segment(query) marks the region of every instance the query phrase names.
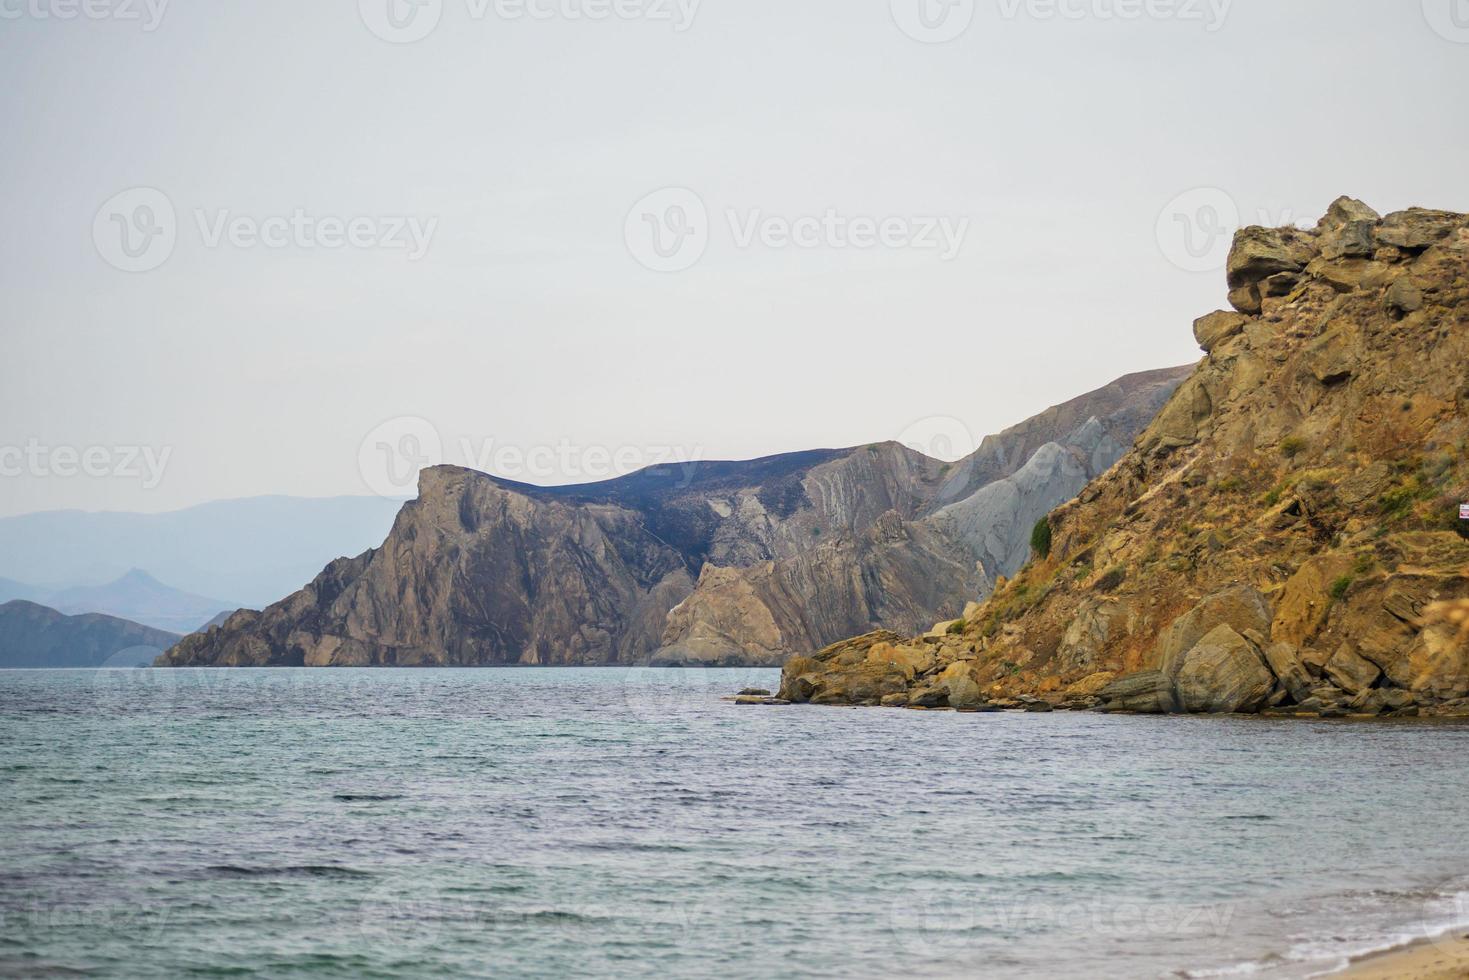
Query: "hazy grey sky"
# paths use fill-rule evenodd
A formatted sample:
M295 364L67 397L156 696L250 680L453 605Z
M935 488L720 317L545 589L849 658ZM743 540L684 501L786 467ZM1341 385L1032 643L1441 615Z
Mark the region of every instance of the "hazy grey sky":
M445 0L174 2L135 0L0 0L0 515L65 507L166 510L213 498L272 493L323 495L381 489L381 447L419 447L537 482L566 482L670 453L726 459L895 438L953 447L1128 372L1194 360L1190 321L1223 304L1222 248L1206 233L1242 220L1314 220L1336 194L1353 193L1384 212L1415 204L1469 211L1469 0Z

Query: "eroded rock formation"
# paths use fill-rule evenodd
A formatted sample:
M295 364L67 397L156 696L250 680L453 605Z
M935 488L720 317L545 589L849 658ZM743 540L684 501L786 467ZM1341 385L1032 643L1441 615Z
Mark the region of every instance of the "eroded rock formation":
M355 558L338 560L300 592L260 612L240 611L216 629L184 639L161 660L164 665L304 666L668 663L673 664L780 664L791 652L878 627L910 632L958 612L1025 561L1032 524L1117 459L1190 369L1137 374L1067 403L987 440L970 459L945 464L893 443L735 463L710 462L646 471L598 485L541 489L443 466L424 472L417 499L404 507L383 547Z
M1459 503L1469 500L1469 216L1415 209L1381 218L1363 203L1342 198L1313 230L1248 228L1238 235L1227 267L1232 310L1210 314L1195 323L1195 336L1208 355L1118 465L1053 513L1051 554L1028 564L952 633L910 641L851 640L787 664L781 697L796 701L974 708L971 680L987 705L1031 702L1143 712L1258 712L1307 715L1469 714L1469 522L1459 519ZM887 656L881 644L934 655L924 670L908 669ZM956 702L953 678L965 679Z

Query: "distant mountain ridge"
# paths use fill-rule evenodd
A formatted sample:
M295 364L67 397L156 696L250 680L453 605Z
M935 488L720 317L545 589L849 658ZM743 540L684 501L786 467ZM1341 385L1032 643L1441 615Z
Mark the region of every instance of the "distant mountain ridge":
M417 499L404 505L382 547L333 562L305 588L261 612L240 611L215 630L186 638L160 662L165 665L410 665L673 663L778 663L789 650L863 627L918 628L987 593L994 577L1024 561L1031 524L1116 460L1192 367L1131 375L991 438L968 459L946 464L894 443L796 453L745 462L709 462L651 469L594 485L538 488L451 466L424 470Z
M52 593L36 601L67 615L97 613L116 617L158 629L181 634L195 631L221 614L239 608L239 604L190 594L163 584L142 569L132 569L120 578L104 585L75 587Z
M132 569L142 569L168 585L192 595L217 597L260 608L297 588L339 555L356 553L383 542L403 501L371 497L302 498L270 496L212 502L174 512L156 514L59 511L0 518L0 577L39 587L39 592L13 594L14 599L42 596L73 586L93 586L112 582ZM0 596L8 594L0 582Z
M70 616L29 601L17 600L0 604L0 668L69 668L136 667L148 664L180 638L178 634L99 614Z

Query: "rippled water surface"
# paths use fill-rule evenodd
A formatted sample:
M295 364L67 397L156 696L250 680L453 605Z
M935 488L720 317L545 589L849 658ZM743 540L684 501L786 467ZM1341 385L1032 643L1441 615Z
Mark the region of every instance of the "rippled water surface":
M1346 954L1431 933L1469 917L1460 893L1469 865L1469 726L1435 725L738 707L719 698L747 685L774 686L776 671L585 670L0 672L0 783L6 827L0 841L0 974L409 976L436 973L508 976L1020 976L1151 977L1249 970L1263 976L1302 976L1334 966Z

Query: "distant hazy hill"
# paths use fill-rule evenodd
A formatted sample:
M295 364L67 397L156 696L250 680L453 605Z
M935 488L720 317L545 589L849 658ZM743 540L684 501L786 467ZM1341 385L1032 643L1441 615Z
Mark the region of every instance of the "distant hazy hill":
M109 616L96 614L67 616L55 610L27 601L17 600L0 605L0 668L91 667L134 667L150 663L160 652L179 640L179 635Z
M98 613L117 617L162 630L180 633L188 633L200 628L221 614L232 612L240 607L238 603L195 595L165 585L143 570L133 569L118 579L105 585L76 587L53 593L41 600L46 605L68 615Z
M217 626L222 626L236 610L224 610L199 627L195 632L206 632L211 628Z
M19 582L4 578L0 578L0 603L8 602L19 599L34 602L41 602L49 590L43 587Z
M0 581L0 598L39 598L63 586L109 583L132 569L141 568L184 593L216 597L259 608L293 592L341 554L356 554L382 543L402 502L371 497L302 498L259 497L210 503L165 514L50 512L0 519L0 576L26 583L56 583L46 590Z

